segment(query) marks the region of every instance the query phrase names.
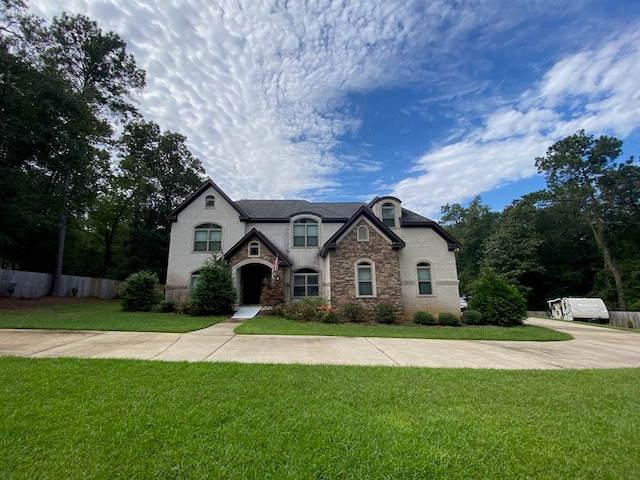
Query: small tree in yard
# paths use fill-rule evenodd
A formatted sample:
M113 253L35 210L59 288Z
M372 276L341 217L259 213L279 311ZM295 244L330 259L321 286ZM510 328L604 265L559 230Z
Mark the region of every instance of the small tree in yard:
M157 289L157 285L159 281L158 277L155 273L144 270L130 275L125 281L120 290L119 294L122 299L122 311L149 311L159 303L160 299Z
M515 286L509 284L492 270L486 270L481 273L480 279L473 284L472 297L469 305L470 309L477 310L482 313L483 319L483 323L502 326L513 326L522 325L523 321L526 317L526 301Z
M276 274L264 279L260 299L261 305L265 307L275 307L285 303L285 299L284 282L280 275L276 273Z
M226 262L220 259L212 258L207 260L200 270L199 274L191 293L190 304L190 313L193 315L218 315L231 313L235 302L237 298L237 293L234 286L230 269Z

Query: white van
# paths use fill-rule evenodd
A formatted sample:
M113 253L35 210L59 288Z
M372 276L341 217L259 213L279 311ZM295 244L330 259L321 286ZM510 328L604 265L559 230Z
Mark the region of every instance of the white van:
M565 320L573 320L600 323L609 323L609 313L602 299L598 298L582 298L566 297L547 301L549 308L550 317Z

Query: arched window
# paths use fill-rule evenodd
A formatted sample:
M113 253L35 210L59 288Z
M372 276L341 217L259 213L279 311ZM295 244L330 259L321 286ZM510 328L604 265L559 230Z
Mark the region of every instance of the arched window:
M360 225L357 229L357 240L360 241L369 241L369 231L368 227L364 225Z
M431 265L426 262L422 262L417 264L417 268L418 290L419 295L431 295L433 292L432 286L431 269Z
M194 251L210 251L217 252L221 251L222 231L222 227L216 224L210 223L204 223L206 224L201 224L195 227L194 244Z
M215 197L212 195L207 195L205 199L205 207L208 208L214 208L215 206Z
M319 273L311 269L300 269L293 274L293 296L296 297L315 296L319 295Z
M260 252L260 246L259 242L255 241L253 241L249 243L248 251L248 255L253 257L258 256L259 256Z
M385 225L393 229L396 225L395 216L395 206L390 203L386 203L382 205L382 220Z
M376 295L375 288L375 272L374 263L367 261L361 261L356 264L356 297L370 297Z
M293 228L293 247L309 247L318 246L318 223L316 220L308 218L304 218L294 221Z

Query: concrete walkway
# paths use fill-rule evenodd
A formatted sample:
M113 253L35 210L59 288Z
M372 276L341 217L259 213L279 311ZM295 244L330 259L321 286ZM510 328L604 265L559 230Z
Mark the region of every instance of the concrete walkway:
M342 365L371 365L503 369L574 369L640 367L640 334L552 320L530 318L527 323L556 329L572 334L576 340L560 342L463 341L437 340L300 336L235 335L233 331L242 321L231 320L197 331L183 334L161 333L28 330L0 330L0 356L16 356L32 358L50 357L121 358L168 361L325 364Z

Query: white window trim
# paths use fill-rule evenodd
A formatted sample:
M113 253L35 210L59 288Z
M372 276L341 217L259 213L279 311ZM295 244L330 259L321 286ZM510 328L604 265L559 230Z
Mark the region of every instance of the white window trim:
M215 196L213 195L206 195L205 198L205 209L215 209ZM209 205L209 204L208 200L211 198L213 201L213 205Z
M310 275L316 275L318 278L318 285L317 283L318 291L318 295L322 294L320 290L321 284L321 279L320 272L314 269L307 269L313 271L305 272L299 270L305 270L305 268L302 268L292 273L292 284L291 292L292 298L304 298L309 295L301 296L295 296L295 276L299 275L305 277L305 293L308 293L308 287L309 285L306 278Z
M375 262L369 259L361 259L354 262L355 292L355 298L376 298L377 296ZM363 264L368 264L371 269L372 295L361 295L359 289L359 278L358 276L359 266Z
M364 225L358 225L356 233L357 237L357 241L362 242L368 242L369 240L369 230L368 226ZM365 235L361 236L360 232L366 232Z
M251 241L250 243L249 241L247 255L250 257L259 257L260 255L260 243L256 241ZM252 246L256 246L256 244L258 249L257 254L252 254L251 251Z
M414 270L416 277L416 292L418 297L431 297L435 296L434 267L433 262L425 260L420 260L422 261L416 262ZM420 280L418 276L418 270L422 265L420 264L428 264L430 274L431 294L424 294L420 293Z
M398 228L399 224L399 219L398 208L399 208L396 204L392 202L387 201L382 203L380 212L380 218L383 223L385 218L384 216L384 212L385 208L389 208L389 207L393 208L393 215L394 225L390 226L386 225L390 228ZM390 218L392 217L385 217Z

